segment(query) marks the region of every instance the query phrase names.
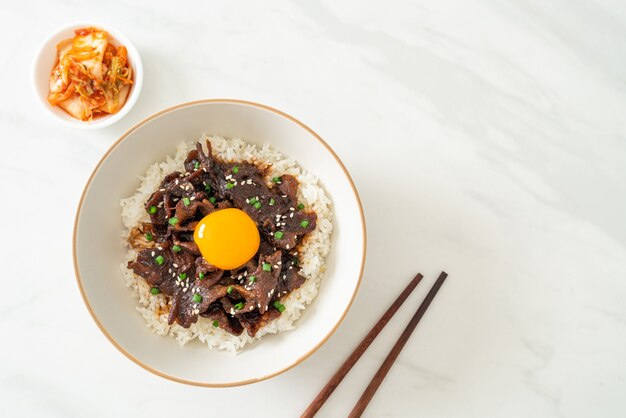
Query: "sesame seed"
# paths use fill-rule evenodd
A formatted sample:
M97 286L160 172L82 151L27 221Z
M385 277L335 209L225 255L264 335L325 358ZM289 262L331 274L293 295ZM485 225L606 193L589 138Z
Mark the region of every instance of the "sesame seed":
M290 249L290 245L288 244L286 244L286 248L287 250Z
M155 255L155 251L152 251L151 254L152 257L156 256Z
M179 180L177 178L175 181L175 185L178 185L179 184Z
M193 201L195 198L195 196L193 196L189 199Z
M280 268L279 267L279 266L275 264L273 267L276 269Z
M293 218L293 213L291 213L290 216L290 218Z
M174 263L172 264L174 268L178 268L178 264Z

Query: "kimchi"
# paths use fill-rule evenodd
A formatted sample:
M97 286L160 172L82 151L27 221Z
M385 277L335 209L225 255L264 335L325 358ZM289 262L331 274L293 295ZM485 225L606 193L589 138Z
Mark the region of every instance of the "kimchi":
M83 121L90 121L95 117L106 114L113 114L119 111L126 101L132 85L132 71L127 59L127 49L123 46L114 46L109 40L108 33L98 28L90 27L76 30L74 38L62 41L57 46L58 61L50 74L50 81L48 99L51 105L60 107L73 117Z

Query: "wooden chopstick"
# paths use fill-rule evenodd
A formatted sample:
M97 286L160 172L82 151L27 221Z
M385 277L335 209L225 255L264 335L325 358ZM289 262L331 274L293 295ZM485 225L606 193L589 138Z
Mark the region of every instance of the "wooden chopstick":
M409 338L447 277L447 273L442 272L437 280L427 295L395 344L356 404L350 414L348 418L357 418L361 416L367 406Z
M389 321L419 283L423 277L419 272L411 281L374 326L332 377L301 416L301 418L309 418L314 416L341 382L345 376L351 369Z

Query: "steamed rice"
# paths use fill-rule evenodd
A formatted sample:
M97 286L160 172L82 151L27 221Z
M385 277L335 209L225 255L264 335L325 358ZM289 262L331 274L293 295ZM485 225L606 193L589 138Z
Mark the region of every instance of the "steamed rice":
M267 334L273 334L294 329L294 322L298 319L305 308L316 296L325 267L325 259L330 249L330 235L332 231L332 221L331 202L316 176L298 166L294 160L287 158L267 144L260 147L245 142L238 138L229 139L218 136L205 136L199 139L203 144L208 137L211 143L214 155L226 161L239 162L244 161L270 165L269 178L288 174L297 178L300 184L298 191L298 199L317 214L317 227L305 239L299 250L300 272L307 280L302 286L280 300L286 308L277 319L260 328L255 337L250 337L245 330L240 336L233 335L219 328L215 328L209 319L199 316L198 321L186 329L177 324L168 325L167 320L169 308L165 294L151 295L149 286L144 279L134 274L127 266L128 262L136 259L138 251L130 247L124 261L120 266L126 286L132 289L132 295L138 299L139 304L137 308L151 331L159 335L167 335L174 338L182 345L196 339L205 344L210 348L236 352L246 345L255 341ZM144 204L158 187L165 176L174 171L184 171L183 163L189 151L193 149L197 141L179 143L174 158L168 156L165 161L156 163L149 167L139 187L134 195L121 200L123 225L127 228L124 236L126 244L131 230L141 222L150 222Z

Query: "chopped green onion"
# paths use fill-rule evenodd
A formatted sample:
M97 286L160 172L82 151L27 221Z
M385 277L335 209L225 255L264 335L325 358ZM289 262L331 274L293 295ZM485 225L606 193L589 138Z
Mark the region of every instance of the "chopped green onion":
M212 192L211 191L211 187L210 184L206 183L205 184L204 190L208 193Z
M202 272L200 272L199 275L198 274L200 280L204 280L205 278L205 274Z
M271 264L267 263L263 263L262 268L263 271L270 272L272 268L271 269Z
M302 203L300 203L297 205L297 209L300 210L304 209L305 207L306 206Z
M277 239L281 239L284 235L284 233L280 231L276 231L278 232L275 232L274 237Z
M155 214L157 211L157 207L155 206L150 206L150 208L148 210L149 214Z
M254 198L249 199L249 204L252 205L253 205L258 202L258 199L256 197L252 197Z
M189 206L191 202L189 198L187 197L185 197L182 199L185 206Z
M226 188L228 189L232 189L234 187L234 183L229 183L231 182L227 183Z
M299 265L299 260L298 258L294 258L292 261L292 265L297 266Z
M156 295L160 293L160 289L156 287L152 287L150 290L150 292L152 295Z
M253 207L256 209L260 209L262 206L261 202L256 201L258 202L254 203Z
M269 202L270 207L271 206L275 204L275 199L273 198L271 198Z
M232 171L235 175L236 174L239 172L239 168L238 166L234 166L232 169Z
M203 300L202 296L200 294L196 293L195 293L192 298L194 302L199 303Z
M161 255L160 255L155 258L155 261L158 265L162 265L164 262L164 257Z
M175 245L172 247L172 251L176 252L180 252L182 249L179 245Z
M216 202L216 197L212 196L209 199L209 201L213 204L217 203Z
M216 320L214 320L212 324L213 324L213 327L217 328L219 326L219 322Z
M281 182L281 177L274 177L273 179L272 177L272 182L280 184Z
M306 228L309 224L310 222L307 220L303 220L300 224L301 227Z
M282 313L285 309L285 306L277 300L278 301L274 301L273 305L278 311Z
M240 302L236 304L235 303L234 308L237 310L241 310L243 308L244 304L243 302Z
M181 273L178 275L178 279L181 280L185 280L187 278L187 274L185 273Z
M194 169L197 170L199 169L200 165L200 164L197 160L194 164Z
M256 281L256 277L255 275L251 275L250 277L249 275L249 279L250 283L254 283Z
M231 287L230 285L227 289L227 293L230 294L232 293L233 289L232 285Z
M174 217L170 218L168 222L169 222L169 224L173 226L177 224L178 223L178 219L177 217Z
M149 232L148 231L145 235L146 240L148 241L152 241L153 239L153 235Z

